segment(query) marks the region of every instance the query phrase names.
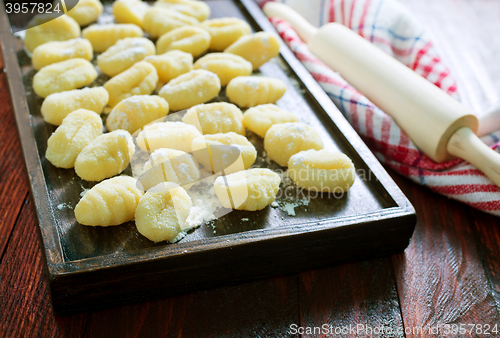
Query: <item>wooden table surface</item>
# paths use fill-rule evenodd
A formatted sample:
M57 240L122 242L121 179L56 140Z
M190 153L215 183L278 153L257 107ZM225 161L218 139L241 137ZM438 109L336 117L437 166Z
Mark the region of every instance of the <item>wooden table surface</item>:
M66 336L87 337L272 337L293 336L302 327L327 329L344 337L385 336L406 337L500 337L500 219L448 199L393 173L391 175L416 208L419 220L409 246L404 252L389 257L336 266L229 287L215 289L106 310L67 316L57 316L52 312L37 233L37 224L13 114L5 74L0 70L0 237L0 305L0 337ZM499 98L500 89L500 2L496 0L400 0L430 29L443 57L458 79L464 103L480 113ZM445 329L459 329L461 324L467 334L446 334ZM376 331L379 327L393 328L395 335ZM359 324L365 324L365 331L348 331L345 327L353 329ZM489 324L489 336L484 333ZM5 66L0 58L0 69Z

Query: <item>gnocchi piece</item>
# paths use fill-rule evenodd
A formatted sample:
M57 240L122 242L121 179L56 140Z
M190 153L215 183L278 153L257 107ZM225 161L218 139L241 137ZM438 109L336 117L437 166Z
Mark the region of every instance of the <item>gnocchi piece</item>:
M170 31L176 28L188 25L198 25L199 21L193 17L183 14L179 12L158 7L154 7L147 11L144 17L144 24L143 22L144 29L153 39L157 38Z
M178 50L174 50L161 55L151 56L146 57L145 61L151 63L156 69L159 77L159 81L163 83L167 83L173 79L192 70L193 66L193 55Z
M97 64L103 73L111 77L112 77L124 71L143 59L148 56L155 55L156 51L155 45L148 39L141 37L134 37L132 38L125 38L118 41L104 52L97 57Z
M93 53L92 46L88 40L80 38L63 41L54 41L45 43L35 48L32 55L32 65L37 71L46 66L73 58L82 58L86 60L91 61L93 57Z
M25 33L24 44L26 48L29 52L33 52L35 48L47 42L56 41L63 41L73 39L80 36L80 27L74 19L66 15L59 15L56 13L52 14L39 14L34 16L27 25L28 28Z
M161 183L156 186L145 193L141 198L135 212L135 223L139 233L154 242L168 241L174 243L183 238L189 229L186 223L188 217L191 209L191 199L185 190L181 187L179 187L172 183Z
M355 168L350 158L343 153L324 150L309 150L302 151L290 157L288 164L290 177L299 187L311 190L332 193L343 193L348 191L354 183L355 175Z
M243 36L227 48L226 47L225 52L234 54L242 57L252 63L253 70L255 70L268 61L279 54L279 50L280 46L278 38L273 34L265 32L259 32L249 35Z
M109 92L109 99L108 106L113 107L123 100L131 96L138 95L148 95L152 93L156 87L158 80L158 76L156 70L156 68L149 63L144 61L142 61L135 64L128 69L112 78L105 83L104 88Z
M47 144L47 148L45 156L48 161L58 168L73 168L77 157L84 148L96 138L102 134L102 121L99 115L92 111L84 109L78 109L69 114L62 123L49 138Z
M226 89L227 95L230 101L241 107L252 107L263 104L272 103L282 97L286 90L286 85L282 80L270 78L253 76L241 76L235 78L230 81Z
M145 126L136 139L137 145L144 151L153 152L158 149L162 148L166 148L184 151L184 152L188 153L192 151L191 146L193 139L203 135L194 126L180 122L158 122Z
M105 24L103 25L93 25L86 28L82 31L82 36L90 41L95 52L103 52L113 45L119 40L129 37L142 37L145 35L139 26L132 24Z
M181 26L183 27L176 28L166 33L159 38L156 44L157 46L157 53L162 54L172 50L180 50L192 54L194 58L207 51L210 44L211 36L206 30L196 26Z
M79 0L77 1L73 0L72 2L77 2L75 6L70 10L66 14L73 18L80 26L85 26L97 20L97 19L103 10L103 6L99 0ZM61 1L55 0L53 5L55 5ZM71 2L65 2L67 7Z
M239 210L255 211L263 209L274 201L281 181L279 175L269 169L259 168L256 168L238 172L225 176L221 176L216 179L214 185L214 191L223 207Z
M201 1L187 0L160 0L156 1L154 6L156 6L176 11L181 13L187 15L191 16L195 18L200 22L206 20L210 15L210 7L205 3Z
M218 51L222 51L232 44L242 36L247 35L251 33L251 29L248 23L241 19L237 18L225 17L227 18L218 18L205 21L200 25L209 32L212 37L210 47L211 50Z
M204 103L214 98L218 95L221 88L220 81L216 74L205 70L193 70L184 74L183 74L172 80L159 90L159 95L166 99L169 103L172 110L176 111L186 109L194 106L198 104Z
M194 139L192 143L193 154L198 162L202 164L207 169L211 168L212 172L216 173L224 171L225 175L250 168L257 158L257 152L253 144L249 142L247 138L232 132L219 134L205 135Z
M143 192L137 188L137 180L128 176L120 176L105 180L97 184L85 193L75 208L75 216L77 221L81 224L89 226L110 226L119 225L134 219L135 212L140 199L143 195Z
M241 110L239 108L232 104L224 102L218 102L214 103L197 105L189 109L182 119L183 122L193 125L203 134L212 134L232 132L236 132L237 134L244 135L245 131L242 121L243 117Z
M276 124L270 127L267 132L264 139L264 147L269 158L282 166L287 166L290 157L299 152L311 149L319 150L323 148L323 143L317 131L312 127L306 124L295 122Z
M94 112L100 114L105 106L107 105L109 97L108 92L102 87L94 87L92 88L88 88L78 89L51 94L44 100L41 106L41 113L45 121L54 125L60 125L65 117L72 112L80 108L86 109Z
M114 2L112 8L113 12L116 22L125 24L129 23L134 24L142 28L143 28L143 20L146 13L150 8L148 4L140 0L119 0Z
M228 53L210 53L197 60L194 64L194 69L204 69L214 73L220 78L221 86L225 86L234 78L240 76L249 76L252 72L252 64L240 56Z
M143 170L144 172L139 179L140 182L145 190L148 190L162 182L171 182L183 187L183 188L187 190L195 183L200 180L200 172L197 162L193 159L193 155L188 154L182 151L166 148L156 149L150 156L150 158L145 164Z
M101 181L105 179L119 174L129 165L131 157L133 156L135 149L132 137L127 131L121 130L116 130L109 133L103 134L95 139L82 150L76 159L74 167L77 175L81 178L88 181Z
M299 122L298 117L294 113L284 110L273 104L264 104L248 109L243 116L243 125L251 131L263 138L264 138L268 129L274 124L290 122Z
M139 129L149 123L166 116L169 112L169 105L164 99L158 96L144 95L135 95L127 98L118 103L112 110L106 120L106 126L109 131L113 131L119 129L126 130L132 134Z
M33 78L33 89L38 96L45 98L51 94L61 92L67 91L83 87L91 84L97 77L97 72L92 64L87 60L80 58L74 58L52 64L42 68Z

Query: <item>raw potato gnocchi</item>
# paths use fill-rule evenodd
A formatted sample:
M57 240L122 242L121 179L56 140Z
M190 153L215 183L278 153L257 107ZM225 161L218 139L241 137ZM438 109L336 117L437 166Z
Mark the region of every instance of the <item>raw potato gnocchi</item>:
M192 146L193 154L198 162L202 164L206 169L210 169L214 173L222 172L224 169L224 175L251 168L257 157L257 152L253 144L249 142L247 138L232 132L218 134L206 135L193 139Z
M206 20L210 15L210 7L205 3L201 1L187 0L159 0L155 2L154 6L161 7L179 12L183 14L191 16L195 18L200 22Z
M181 26L183 27L176 28L166 33L159 38L156 44L158 54L163 54L172 50L180 50L191 54L196 57L206 52L210 44L211 36L206 30L196 26Z
M278 79L253 76L239 76L230 81L226 89L227 95L230 101L241 107L252 107L263 104L272 103L282 97L286 90L286 84L282 81Z
M38 70L51 64L67 60L73 58L82 58L86 60L91 61L93 57L93 52L91 43L88 40L80 38L63 41L54 41L45 43L35 48L32 55L32 64L34 69Z
M106 120L106 126L109 131L113 131L119 129L125 130L132 134L139 129L149 123L166 116L169 112L169 105L164 99L158 96L146 95L136 95L125 99L118 103L112 110Z
M250 211L261 210L274 201L281 181L279 175L268 169L258 168L238 172L225 176L221 176L216 179L214 185L214 190L222 206L226 208L230 208L238 210L245 210Z
M24 44L26 48L30 53L34 51L36 47L45 43L53 41L63 41L73 39L79 37L81 32L80 27L74 19L66 15L59 16L56 12L55 14L39 14L34 16L27 25L28 28L25 33Z
M128 165L134 153L135 149L132 137L127 131L121 130L117 130L102 135L96 138L81 151L76 160L74 168L77 175L81 178L88 181L101 181L105 179L116 175L122 172Z
M125 38L118 41L104 52L97 57L97 64L103 73L111 77L115 76L129 68L146 57L151 55L155 55L156 51L155 45L148 39L141 37L134 37L132 38Z
M142 30L139 26L132 24L105 24L103 25L93 25L86 28L82 31L83 38L88 39L91 43L95 52L103 52L113 45L119 40L129 37L143 37L144 34Z
M216 74L210 72L205 70L193 70L172 80L161 89L158 94L169 102L170 108L175 111L186 109L194 106L198 104L204 103L214 98L218 95L221 88L220 81Z
M302 151L292 156L288 162L289 174L293 181L300 187L310 190L333 193L342 193L347 192L354 183L355 175L355 168L350 158L343 153L324 150L309 150Z
M148 190L162 182L169 182L177 184L187 190L195 183L200 180L200 172L197 162L193 159L193 155L188 154L182 151L166 148L156 149L150 156L150 159L146 162L143 168L143 173L139 179L140 182L145 190Z
M176 28L188 25L198 25L199 21L192 17L175 11L157 7L153 7L147 11L144 17L144 24L143 22L144 29L153 39L157 38L170 31Z
M180 122L158 122L145 126L144 128L139 134L136 139L137 145L144 151L152 152L161 148L167 148L179 150L189 153L192 149L191 146L193 139L203 135L199 132L194 126Z
M188 229L186 227L186 221L189 215L191 208L191 199L185 190L181 187L179 187L172 183L161 183L156 186L145 193L141 198L135 212L135 223L139 233L154 242L168 241L173 243L183 238Z
M134 219L135 212L140 199L143 195L143 192L137 188L136 179L128 176L120 176L111 178L97 184L85 193L75 208L75 216L77 221L81 224L89 226L110 226L119 225Z
M45 121L54 125L60 125L65 117L72 112L80 108L86 109L94 112L100 114L105 106L107 105L109 97L108 92L102 87L94 87L92 88L88 88L78 89L51 94L43 102L41 108L41 113Z
M248 109L243 116L243 125L251 131L264 138L268 129L274 124L290 122L299 122L298 117L294 113L284 110L273 104L264 104Z
M156 69L159 77L159 81L163 83L167 83L173 79L192 70L193 66L193 57L191 54L176 50L174 50L161 55L151 56L146 57L145 60L153 65Z
M212 37L210 47L211 50L218 51L222 51L232 44L242 36L247 35L251 33L251 29L248 23L242 19L227 17L225 18L221 18L204 21L201 26L209 32Z
M193 107L189 109L182 119L183 122L193 125L203 134L212 134L234 132L241 135L245 135L245 130L242 122L243 116L241 111L239 108L232 104L224 102L216 102L218 103L202 104Z
M33 89L38 96L45 98L51 94L61 92L67 91L83 87L91 84L97 77L97 72L92 64L87 60L80 58L74 58L52 64L41 69L33 78Z
M265 32L260 32L249 35L243 36L227 48L225 52L234 54L242 57L252 63L253 70L257 69L262 65L274 57L279 54L279 50L280 46L278 38L273 34Z
M214 73L220 78L221 86L225 86L234 78L240 76L249 76L252 72L252 64L240 56L228 53L210 53L197 60L194 64L194 69L204 69Z
M118 104L122 100L135 95L148 95L152 93L156 87L158 80L158 76L155 67L149 63L144 61L142 61L135 64L128 69L107 81L104 85L104 88L109 92L109 100L108 104L111 108Z
M97 19L103 10L103 6L99 0L78 0L77 4L70 10L66 14L73 18L80 26L85 26L97 20ZM54 6L61 2L57 0L53 2ZM65 6L67 6L72 2L68 1Z
M286 123L276 124L270 127L267 132L264 139L264 147L269 158L282 166L287 166L290 157L299 152L311 149L319 150L323 148L323 143L319 134L313 127L303 123L292 122L290 123Z
M140 0L119 0L114 2L112 8L115 19L118 23L127 23L134 24L142 28L143 28L143 20L146 13L150 8L148 4Z

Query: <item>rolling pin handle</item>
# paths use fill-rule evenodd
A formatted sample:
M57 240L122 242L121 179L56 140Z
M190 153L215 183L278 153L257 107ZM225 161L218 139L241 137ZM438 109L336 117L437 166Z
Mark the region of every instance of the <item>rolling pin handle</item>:
M318 29L312 25L306 20L298 13L294 10L287 6L283 4L275 2L269 2L264 5L263 10L267 17L278 17L288 22L292 26L299 36L304 42L308 43L313 36L317 33Z

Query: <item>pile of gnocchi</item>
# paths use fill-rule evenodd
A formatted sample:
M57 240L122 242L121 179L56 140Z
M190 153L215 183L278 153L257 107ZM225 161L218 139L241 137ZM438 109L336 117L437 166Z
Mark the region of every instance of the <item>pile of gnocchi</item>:
M191 199L187 192L200 178L200 167L218 176L212 186L221 205L226 208L252 211L264 209L275 200L281 181L281 177L270 169L252 167L257 157L255 146L245 137L247 129L262 138L267 156L281 166L288 167L290 177L301 188L331 193L340 188L346 191L353 185L355 173L352 161L345 154L324 150L320 135L313 127L301 122L295 113L281 109L275 103L287 91L284 81L252 74L262 65L278 55L280 44L275 34L264 32L253 33L249 24L238 18L209 19L210 9L206 3L196 0L158 0L152 5L140 0L117 0L112 7L115 24L94 24L104 9L99 0L82 0L66 14L55 18L48 15L38 15L30 23L24 41L26 50L32 54L32 66L38 71L33 78L33 91L43 99L41 113L45 121L58 127L48 140L45 157L54 167L72 169L82 180L99 182L83 195L74 210L76 219L80 224L91 226L112 226L134 220L139 233L154 242L176 242L187 232L186 221L191 211ZM121 174L129 165L134 152L139 148L150 156L143 168L145 173L139 179ZM162 120L172 111L187 110L181 121L175 122ZM95 81L100 73L110 77L101 87ZM218 102L223 87L229 102Z

